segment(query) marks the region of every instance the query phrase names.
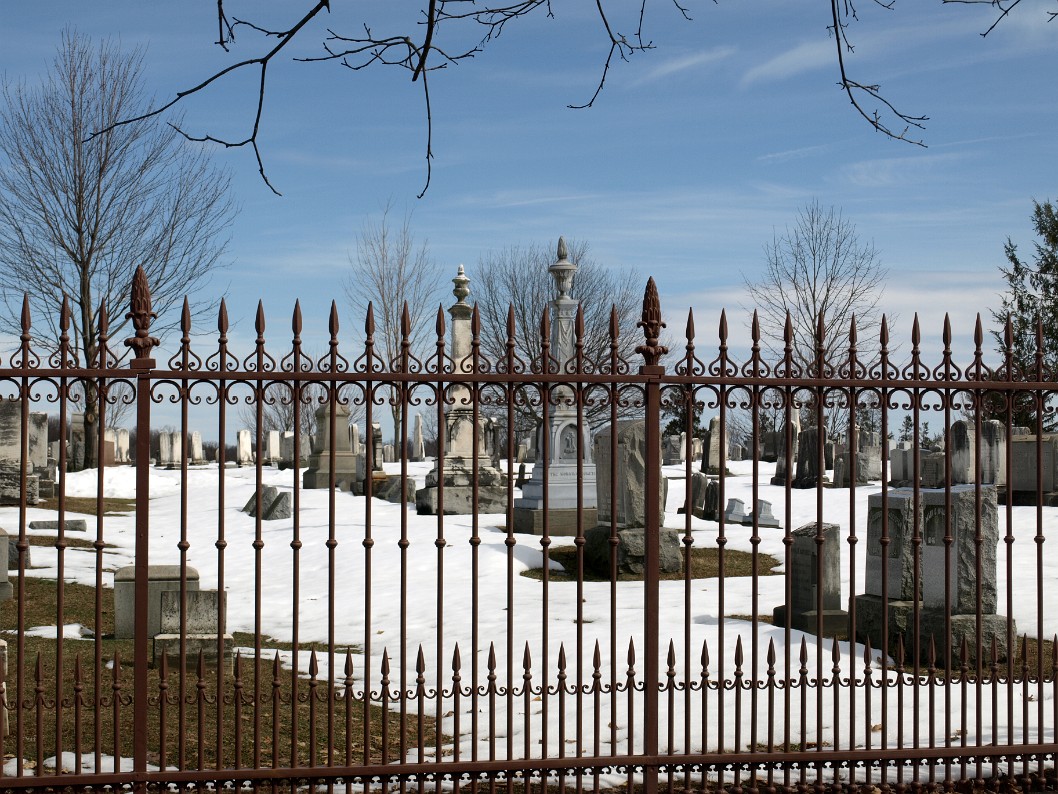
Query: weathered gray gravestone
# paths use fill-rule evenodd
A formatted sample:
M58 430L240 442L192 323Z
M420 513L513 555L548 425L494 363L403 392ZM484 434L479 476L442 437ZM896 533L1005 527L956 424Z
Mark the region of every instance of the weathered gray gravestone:
M841 609L841 535L839 525L830 523L809 523L793 531L790 558L790 567L787 573L790 583L791 603L773 608L773 621L775 626L785 626L788 614L791 628L810 633L821 632L821 636L834 636L848 631L848 613Z
M791 487L798 489L808 489L815 488L820 482L821 475L820 468L820 454L819 443L821 439L818 427L807 427L799 433L798 449L796 461L796 474Z
M251 433L249 429L237 430L237 443L236 462L239 467L253 465L254 461L254 454Z
M172 441L172 435L168 432L161 432L158 437L159 443L159 456L157 466L162 467L171 468L173 464Z
M772 513L772 505L770 501L758 499L756 503L756 510L751 514L743 515L742 524L748 526L753 526L756 521L756 527L776 528L780 526L778 521Z
M251 516L257 516L258 503L260 504L262 520L273 520L288 519L292 517L292 493L287 490L280 491L276 486L263 485L260 492L260 501L257 493L251 496L242 510Z
M881 649L881 627L886 605L891 654L900 635L909 652L914 642L914 606L919 601L919 645L924 659L931 638L935 641L942 658L946 639L945 612L950 607L951 645L952 658L958 662L964 638L973 660L979 650L990 657L993 636L1002 659L1012 650L1007 647L1008 618L997 614L996 570L999 533L996 487L990 485L981 487L980 523L976 518L977 487L961 483L946 490L918 490L917 515L914 489L890 489L884 506L881 493L868 495L868 516L865 594L857 596L857 640L870 639L873 646ZM883 553L889 559L884 576L882 569ZM916 545L918 549L917 598L915 558ZM951 568L945 576L945 563L950 554ZM1009 630L1012 637L1018 635L1011 619ZM977 630L979 602L981 631ZM950 514L946 512L946 500L952 505Z
M597 478L596 484L599 524L585 532L585 559L599 574L606 575L610 572L612 530L616 527L616 560L619 571L636 575L642 574L645 557L645 527L648 511L657 511L659 525L663 523L667 481L658 474L660 487L656 494L648 494L645 486L648 462L645 421L641 420L619 421L616 428L606 427L594 438L594 456ZM679 571L682 564L679 535L675 530L662 528L659 534L661 571ZM617 457L611 461L611 435L617 432Z
M5 601L11 599L13 594L13 590L12 585L9 580L8 570L11 569L10 560L10 553L12 548L14 548L14 543L11 543L5 530L0 527L0 541L8 550L8 564L0 567L0 601ZM16 556L16 560L15 571L18 567L17 560L17 548L15 548Z
M194 431L190 433L189 456L189 464L198 466L206 464L206 461L203 452L202 439L200 431Z
M675 465L681 463L682 446L680 436L676 435L665 435L662 440L663 458L663 465Z
M734 524L742 524L745 517L744 510L744 504L742 500L735 498L730 498L724 512L724 517L725 523Z
M117 569L114 576L114 605L115 639L133 639L135 632L135 576L136 566L132 565ZM180 591L181 586L180 577L181 569L179 565L148 565L147 621L148 625L148 637L152 638L161 631L161 593L165 591ZM191 567L186 567L186 592L199 591L199 575L197 570Z
M415 413L413 437L412 441L411 460L421 462L425 460L425 445L423 431L423 423L421 414Z
M951 458L951 483L956 484L974 483L976 474L975 435L973 423L964 420L956 420L949 430L947 443Z
M728 457L728 442L726 429L721 429L720 417L713 417L710 421L706 436L705 453L703 457L703 471L707 473L718 474L725 468Z
M153 665L158 668L164 656L170 663L190 667L197 664L200 654L205 664L215 666L218 661L218 646L224 663L230 664L233 650L233 637L221 631L226 624L225 618L226 594L215 590L186 591L182 610L179 590L160 592L160 619L159 632L154 636L153 649Z
M1005 428L999 420L985 420L981 426L981 456L980 465L982 482L994 484L1000 487L1005 487L1007 470L1006 461L1007 449Z

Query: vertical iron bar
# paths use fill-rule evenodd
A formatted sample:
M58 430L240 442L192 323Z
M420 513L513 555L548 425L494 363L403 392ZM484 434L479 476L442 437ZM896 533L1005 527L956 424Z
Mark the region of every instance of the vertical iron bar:
M124 343L135 352L129 365L136 375L136 508L135 512L134 635L133 759L134 791L146 792L146 781L148 745L148 579L150 470L149 453L151 410L151 373L156 361L150 357L151 349L160 343L149 335L150 321L154 317L146 273L138 266L132 281L130 308L126 318L131 319L137 334ZM117 677L120 664L115 652L114 670ZM115 719L115 738L119 728ZM115 692L115 709L119 692ZM116 757L121 754L115 746ZM97 743L96 752L98 760L99 748Z
M660 518L657 510L648 508L645 512L644 599L644 678L643 753L647 756L656 756L658 752L659 646L659 568ZM639 324L645 330L646 344L637 347L636 352L642 354L646 363L638 369L645 382L645 428L647 464L644 483L645 493L649 495L660 493L660 447L660 379L664 373L664 366L659 364L660 356L668 351L658 343L661 328L665 326L661 319L660 303L655 283L652 277L648 281L644 295L642 318ZM644 794L657 794L658 782L658 766L644 766Z

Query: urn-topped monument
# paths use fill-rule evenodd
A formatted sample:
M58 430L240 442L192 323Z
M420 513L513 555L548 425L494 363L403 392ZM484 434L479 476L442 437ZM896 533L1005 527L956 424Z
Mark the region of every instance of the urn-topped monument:
M543 534L545 526L549 535L576 535L579 509L582 528L594 527L596 522L596 473L592 455L588 424L582 420L578 428L577 395L571 385L559 384L553 387L547 401L547 414L538 431L535 462L531 478L524 484L522 497L515 500L514 527L515 532ZM557 250L557 261L549 267L557 295L550 303L551 317L550 351L554 361L545 363L552 372L567 372L567 363L575 358L575 327L579 301L571 295L578 266L569 259L564 239L559 238Z
M487 456L481 421L475 422L471 390L464 384L456 381L448 389L443 452L425 479L425 487L415 493L418 514L439 514L503 513L507 508L507 477L492 464L491 458ZM453 281L453 294L458 301L448 309L452 319L451 356L456 372L471 371L473 307L467 303L470 282L461 264Z

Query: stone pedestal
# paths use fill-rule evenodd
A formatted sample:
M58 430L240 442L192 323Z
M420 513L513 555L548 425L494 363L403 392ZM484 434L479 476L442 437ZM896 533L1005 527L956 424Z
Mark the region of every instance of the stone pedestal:
M441 490L443 485L443 514L502 513L507 510L507 478L499 470L487 465L480 466L475 477L471 461L446 456L442 470L433 469L426 476L425 487L415 492L417 514L436 515L441 509ZM476 511L474 500L474 488L475 478L477 486Z
M978 635L976 615L952 615L950 647L953 667L961 665L962 644L965 638L967 649L967 660L970 665L976 665L978 646L982 651L982 663L990 664L992 641L996 640L998 661L1006 661L1011 651L1007 644L1007 617L995 614L981 615L981 631ZM915 601L889 600L888 608L889 655L895 658L898 639L902 638L905 651L904 664L912 664L914 660L914 619ZM882 629L883 603L881 597L866 594L855 596L856 614L856 641L863 643L869 639L873 649L882 650ZM919 601L920 648L919 661L922 666L929 664L929 646L932 639L936 649L935 667L944 667L945 628L944 609L924 608ZM1011 620L1010 631L1016 642L1018 637L1016 624Z
M637 527L617 530L616 560L618 573L641 577L645 570L646 540L644 528ZM600 576L609 576L611 569L611 531L609 526L596 526L585 532L585 563ZM677 530L661 528L659 535L659 570L664 573L678 572L682 569L683 559L681 551L680 535Z

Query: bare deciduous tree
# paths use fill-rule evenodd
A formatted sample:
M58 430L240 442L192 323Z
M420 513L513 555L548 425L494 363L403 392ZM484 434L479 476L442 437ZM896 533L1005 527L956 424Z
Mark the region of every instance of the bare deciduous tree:
M763 274L756 279L743 278L752 303L746 309L758 311L762 340L776 361L784 354L786 320L789 315L792 328L792 357L797 365L808 372L815 371L821 317L823 353L827 361L834 363L847 348L850 325L854 317L862 339L876 339L880 315L879 306L887 273L872 243L860 241L854 224L838 209L824 207L814 199L800 211L794 225L765 245L766 266Z
M345 285L347 299L359 317L365 317L370 304L373 317L375 352L392 367L398 367L405 339L402 329L406 310L408 321L407 341L410 353L417 356L423 351L423 343L436 315L439 280L439 273L430 256L427 242L417 244L411 228L411 216L407 212L398 225L391 222L392 205L386 203L378 221L366 221L358 237L355 255L350 256L351 269ZM399 441L402 410L395 388L391 388L390 407L394 425L395 440Z
M0 294L7 307L0 326L17 334L22 295L28 292L35 324L49 324L56 339L63 296L70 297L73 355L79 364L97 363L100 313L105 310L111 339L121 339L133 267L143 265L150 283L154 308L162 320L151 329L159 334L172 327L172 308L199 288L221 261L227 244L224 234L235 213L228 195L229 175L211 166L203 149L188 144L170 127L153 123L113 126L118 120L142 113L151 101L144 94L141 73L142 52L123 53L113 42L96 43L67 30L43 84L5 84L0 112L0 149L5 161L0 174ZM84 384L87 465L96 465L98 402L95 384ZM112 342L111 349L121 355L124 348Z
M516 328L515 353L527 365L541 356L540 324L542 313L555 295L554 281L548 270L556 256L554 246L535 244L506 247L481 257L471 276L471 302L477 302L481 321L481 346L483 355L495 362L504 360L507 348L507 320L509 308L513 308ZM609 268L590 258L588 243L572 240L566 242L570 261L578 265L571 295L581 301L585 330L583 344L585 356L593 360L605 359L609 356L611 309L616 308L618 324L618 354L627 361L638 361L634 348L643 341L636 327L642 308L642 281L634 270ZM527 431L536 425L538 418L531 405L520 406L518 430ZM588 420L608 421L609 406L589 408Z
M193 140L210 141L228 147L249 147L254 151L262 179L275 191L268 179L258 143L270 66L281 60L291 42L315 35L323 37L318 56L291 56L298 61L331 61L354 72L383 65L404 69L423 92L426 126L426 192L430 179L430 166L433 157L429 75L478 55L512 23L531 16L554 17L551 0L434 0L406 5L392 29L381 33L381 24L366 10L349 30L337 30L320 22L331 9L331 0L303 0L293 5L287 25L265 22L266 12L254 9L252 18L229 16L230 0L217 0L217 44L227 51L236 45L236 32L255 34L257 53L237 60L147 112L125 117L121 123L132 123L166 111L188 96L206 90L233 72L256 71L258 90L256 109L246 137L221 139L207 132L200 134L184 133ZM884 95L880 84L854 79L848 66L855 49L849 26L859 18L854 0L830 0L831 23L826 27L834 47L838 83L853 108L872 128L893 139L923 146L917 135L929 117L906 112ZM646 21L659 6L667 6L688 21L692 18L683 0L671 0L671 5L655 0L626 4L597 0L595 31L606 46L595 88L586 101L570 104L571 109L591 107L603 89L614 59L628 61L633 55L655 48L645 29ZM989 4L998 10L995 20L981 35L988 35L1022 0L941 0L953 4ZM874 6L893 12L894 0L873 0ZM1050 20L1058 15L1054 11L1045 13Z

